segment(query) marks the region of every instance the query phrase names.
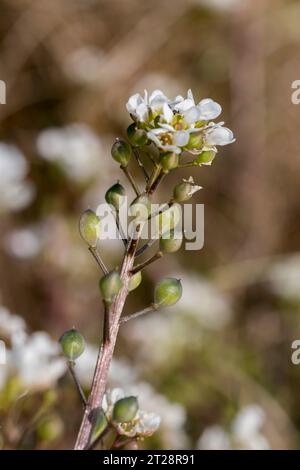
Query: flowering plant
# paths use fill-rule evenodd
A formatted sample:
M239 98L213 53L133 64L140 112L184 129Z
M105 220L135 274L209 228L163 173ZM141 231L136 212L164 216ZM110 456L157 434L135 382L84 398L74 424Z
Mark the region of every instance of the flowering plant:
M217 146L221 146L234 142L233 133L221 123L213 122L221 114L221 106L211 99L205 99L196 104L190 89L186 98L179 96L170 101L161 90L155 90L149 97L146 91L143 98L139 93L130 97L126 106L133 122L127 129L128 142L117 138L111 149L112 158L120 164L120 168L128 179L135 194L130 207L136 217L128 233L124 233L120 224L119 210L125 193L124 187L118 182L108 189L105 198L115 217L116 224L124 245L124 255L121 268L108 269L103 260L99 243L103 220L93 211L89 209L82 214L79 226L81 235L98 264L103 274L99 282L99 286L103 301L104 311L103 334L89 397L86 398L76 374L76 359L84 352L85 342L81 334L75 329L65 332L60 339L62 349L68 360L68 365L84 405L84 413L75 448L79 450L97 447L107 434L113 432L115 436L113 443L105 446L124 447L129 441L136 444L139 439L153 434L159 425L159 419L154 415L139 410L138 399L134 396L121 396L118 391L110 392L106 390L108 375L120 326L125 322L150 312L174 305L180 300L182 293L182 281L175 278L164 278L157 283L154 290L153 302L143 310L127 316L122 315L124 306L128 293L138 287L142 280L142 271L146 266L162 257L166 253L176 252L180 248L182 241L182 234L175 233L176 223L176 215L168 210L171 206L189 200L201 187L195 184L192 177L179 183L174 187L171 199L158 214L152 212L151 199L160 182L171 171L184 167L191 167L211 164L217 152ZM159 250L150 258L137 265L135 260L149 249L154 240L139 246L143 228L148 221L158 216L160 224ZM146 183L142 192L129 170L129 164L134 158L142 172ZM153 168L149 175L142 159L142 152L149 159ZM192 154L192 160L187 162L183 161L184 153Z

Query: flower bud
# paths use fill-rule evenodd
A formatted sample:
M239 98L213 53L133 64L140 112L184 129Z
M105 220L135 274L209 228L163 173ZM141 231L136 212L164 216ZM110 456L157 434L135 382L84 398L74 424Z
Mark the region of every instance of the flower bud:
M211 163L214 159L216 155L216 152L212 150L207 150L198 155L196 159L192 162L196 165L200 165L202 164L206 165L210 165Z
M112 157L122 166L126 168L128 164L132 154L132 150L129 144L125 141L117 139L113 145L111 151Z
M173 278L165 278L156 285L154 293L154 302L157 307L166 307L174 305L178 302L182 295L182 286L180 280Z
M160 160L160 165L161 163L164 172L167 173L171 170L177 168L179 163L179 156L178 154L169 152L170 153L167 153L163 154Z
M73 329L67 331L63 334L59 340L62 350L64 354L70 361L74 361L76 359L84 352L85 346L85 342L83 337L77 330L73 328Z
M105 199L108 204L110 204L118 211L122 203L123 199L125 196L125 190L123 186L118 182L108 189L105 195Z
M119 292L122 286L122 281L119 274L115 269L102 277L99 282L100 291L101 291L104 301L110 304L112 303Z
M93 423L93 425L91 433L90 441L93 442L102 434L107 427L108 423L107 419L104 412L102 408L97 408L92 411L92 416L91 416Z
M147 194L144 193L136 198L135 198L130 207L130 210L129 215L133 215L136 219L140 220L144 220L148 218L148 217L151 213L151 201Z
M127 129L127 135L130 142L133 146L144 146L147 144L148 140L147 134L145 130L141 129L138 128L135 123L132 123Z
M167 253L171 253L175 252L179 250L182 244L182 234L177 232L174 232L174 230L171 230L171 231L163 235L163 236L160 240L160 250L163 252Z
M140 284L142 280L142 276L141 271L140 271L133 275L132 275L129 281L128 287L128 291L130 292L136 289Z
M81 236L87 244L91 247L95 248L96 246L100 231L100 219L93 210L88 209L84 211L80 218L79 225L79 229Z
M202 187L195 185L195 184L192 177L190 177L189 180L183 180L183 182L176 185L173 192L173 197L174 201L179 202L184 202L190 199L194 193L198 191Z
M119 423L125 423L130 421L134 419L138 411L138 403L137 398L133 396L129 396L121 399L116 402L114 406L113 413L113 420Z

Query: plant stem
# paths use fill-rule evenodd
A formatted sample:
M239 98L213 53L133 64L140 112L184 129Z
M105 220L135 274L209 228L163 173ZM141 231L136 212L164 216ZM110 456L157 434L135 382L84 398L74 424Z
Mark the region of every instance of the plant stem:
M149 178L147 171L146 171L142 162L140 158L140 156L138 150L136 148L132 147L133 153L138 164L142 171L146 181L146 183L148 182Z
M117 212L114 212L115 219L118 232L122 239L124 245L126 248L127 243L127 239L122 228L120 224L119 211L115 211Z
M150 306L142 310L130 315L125 316L120 318L120 324L124 323L141 316L147 313L157 310L156 306L153 304L150 305Z
M73 379L77 389L82 402L85 407L87 403L87 400L83 390L79 381L76 374L74 366L75 366L75 363L72 361L68 361L68 367L71 375Z
M120 325L120 319L128 293L128 285L131 277L137 246L141 236L143 225L142 223L137 226L135 235L128 240L120 274L122 281L122 286L115 300L109 309L110 333L109 341L104 341L100 347L99 351L90 393L85 409L83 417L75 445L75 450L84 450L88 445L93 424L92 413L95 408L101 407L108 379L108 375L112 359ZM146 191L151 196L158 185L154 183L161 173L161 168L159 165L154 171L146 186ZM137 195L140 195L139 191L127 168L120 166L130 181Z
M108 270L98 252L96 248L90 246L89 249L89 250L93 256L97 263L100 267L104 274L107 274L108 272Z
M158 186L165 176L167 174L162 171L160 171L160 172L149 188L148 193L150 195L152 195L155 190L156 190Z
M136 258L143 254L144 252L145 251L159 240L159 238L152 238L152 239L139 248L136 252L135 258Z
M162 251L158 251L158 252L151 257L151 258L140 264L136 266L131 270L131 274L133 275L137 273L143 269L150 264L159 259L163 256L163 252Z
M110 307L108 303L104 301L103 300L104 308L104 314L103 333L103 342L106 343L110 341Z
M123 283L118 295L109 310L110 320L110 342L103 342L99 351L90 394L87 403L75 446L75 450L84 450L88 444L92 426L91 411L96 408L102 406L103 397L105 392L109 370L113 355L119 329L119 322L128 293L128 284L131 276L130 272L133 266L136 248L141 232L141 225L137 230L137 236L129 241L126 253L125 254L121 270L121 276Z
M141 193L140 193L139 189L136 184L133 177L130 172L128 168L121 165L120 167L128 179L133 189L137 196L140 196Z

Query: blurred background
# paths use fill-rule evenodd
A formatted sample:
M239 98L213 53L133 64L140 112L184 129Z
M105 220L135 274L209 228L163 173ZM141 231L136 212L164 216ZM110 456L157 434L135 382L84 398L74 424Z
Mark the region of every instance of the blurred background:
M182 277L184 295L180 303L171 309L130 322L120 333L109 384L139 394L140 406L161 416L160 430L140 445L145 448L168 449L288 449L300 447L300 367L291 363L291 343L300 337L300 273L299 232L300 134L298 128L300 108L291 102L291 85L299 76L300 6L296 0L150 0L1 0L0 35L0 79L6 82L6 104L0 105L0 336L7 344L7 366L0 365L0 447L41 449L72 448L81 417L82 408L56 343L62 332L74 326L83 333L89 345L76 366L83 385L88 390L101 331L102 308L98 285L99 272L78 233L78 219L84 208L97 208L107 190L120 176L118 165L110 158L110 147L116 136L123 137L130 120L124 105L131 94L159 88L172 97L192 88L197 101L208 96L223 104L222 118L234 132L238 142L220 151L212 166L193 169L194 180L205 189L195 195L195 202L205 204L205 247L199 252L183 251L159 261L145 271L142 285L127 298L126 313L134 312L151 302L154 282L165 275ZM122 244L103 242L103 257L110 267L120 264ZM187 168L159 188L156 202L168 200L171 186L181 177L191 176ZM138 169L131 168L139 180Z

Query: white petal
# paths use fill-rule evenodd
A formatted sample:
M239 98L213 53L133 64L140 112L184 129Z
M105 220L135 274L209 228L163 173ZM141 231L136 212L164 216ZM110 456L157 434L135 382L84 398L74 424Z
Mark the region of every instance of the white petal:
M222 127L217 127L207 133L206 139L206 143L210 145L218 145L223 146L231 143L235 141L234 135L230 129Z
M148 92L145 88L144 93L144 101L146 105L148 102Z
M144 122L148 119L149 115L149 113L147 105L144 103L142 103L138 105L135 112L137 117L139 121Z
M157 89L152 92L149 99L149 104L152 105L152 102L157 99L164 102L168 101L167 97L166 97L162 91Z
M194 100L193 94L191 89L189 89L187 93L187 98L191 100L195 103Z
M185 131L179 131L174 134L173 141L176 146L182 147L186 145L188 145L187 144L189 140L189 133Z
M167 133L166 132L164 128L155 128L156 129L152 129L151 131L148 132L151 133L152 133L156 135ZM164 127L166 126L161 126Z
M187 124L192 124L199 120L200 120L200 114L198 108L195 106L192 107L183 113L184 114L184 118Z
M142 103L143 103L143 99L141 95L138 93L133 95L129 98L129 99L126 105L126 107L129 113L133 113L135 112L137 107Z
M160 145L160 148L166 151L173 152L177 154L179 154L183 151L180 148L174 145Z
M183 112L188 110L194 106L194 101L190 99L186 99L181 102L175 105L175 109L179 111L179 112Z
M158 146L162 145L161 144L160 141L157 136L156 136L154 132L148 132L147 134L148 138L152 141Z
M204 99L200 101L200 102L197 106L199 110L200 114L199 120L209 120L213 119L217 117L221 114L222 110L221 106L216 102L209 98L208 99Z
M168 124L164 123L159 123L159 124L161 127L162 128L172 132L176 132L175 131L174 127Z
M165 119L167 123L170 123L172 120L174 115L171 109L167 103L164 103L163 108L163 118Z

